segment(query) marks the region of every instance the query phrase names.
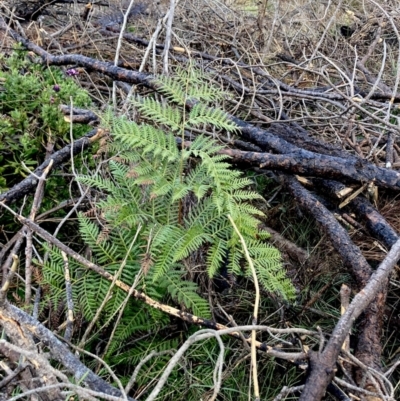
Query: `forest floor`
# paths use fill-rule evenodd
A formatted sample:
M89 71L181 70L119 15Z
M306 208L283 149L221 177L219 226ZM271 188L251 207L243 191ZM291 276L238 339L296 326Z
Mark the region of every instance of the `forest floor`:
M10 130L10 125L0 126L0 170L5 178L1 181L0 252L2 279L0 318L8 340L0 340L0 353L4 358L0 388L5 387L6 399L40 388L43 399L62 399L68 379L61 372L81 368L76 360L69 365L56 352L58 346L72 355L84 348L110 365L105 367L91 355L81 359L88 369L85 386L70 388L81 399L102 399L100 394L150 400L173 350L181 347L198 326L221 330L253 324L254 281L220 272L219 283L207 275L204 259L205 248L190 255L184 262L188 272L184 279L197 283L199 293L210 305L210 319L189 312L182 303L159 298L155 304L138 292L133 295L148 306L137 329L123 337L121 349L109 356L107 338L128 329L119 325L119 305L93 328L85 310L77 309L68 342L57 344L68 323L68 296L55 284L57 276L64 277L53 265L47 277L38 266L45 265L50 253L44 241L91 269L88 263L100 263L84 245L77 222L77 210L102 226L105 218L96 203L106 196L93 190L84 192L74 179L80 173L99 171L107 179L112 140L104 134L94 146L93 156L81 153L92 146L103 128L97 117L110 109L133 120L138 116L129 99L133 96L152 97L162 102L156 75L176 76L178 70L200 69L206 73L205 80L225 94L212 105L225 111L240 129L233 133L205 125L184 134L189 142L200 133L216 140L231 158L232 165L252 181L251 189L263 197L252 203L265 214L262 223L271 236L268 242L282 253L282 265L296 292L296 299L290 301L262 288L257 323L269 327L257 332L258 370L251 370L253 358L248 345L256 342L248 338L226 340L225 360L218 381L212 374L218 363L219 343L193 346L176 374L164 385L158 399L250 399L280 400L287 399L316 400L399 400L400 339L398 242L400 230L400 8L397 1L272 1L253 2L245 1L193 0L121 3L109 0L90 3L34 0L10 2L0 8L0 68L4 74L13 68L5 61L21 50L29 63L60 67L61 74L90 95L90 105L79 94L83 106L72 112L72 102L59 102L68 129L53 142L45 131L34 155L26 150L33 144L24 135L34 129ZM42 219L36 218L35 199L41 192L26 169L32 167L40 178L55 152L54 179L62 179L46 190ZM25 383L41 374L22 370L36 362L52 378L35 386ZM82 120L80 149L65 148L71 139L69 124L78 126ZM128 383L135 369L152 351L158 362L144 364L135 385ZM0 97L0 110L4 121L20 120L5 107L7 97ZM13 253L26 268L12 278ZM53 90L61 96L65 83L54 78ZM51 370L44 351L50 352L60 375ZM26 354L23 368L18 359L24 346L36 355ZM20 325L24 326L20 341L10 341ZM145 319L161 321L158 327L144 324ZM28 220L17 215L31 207ZM74 155L79 173L69 167ZM17 65L21 76L31 67ZM25 124L35 125L30 110ZM41 351L34 343L39 339L45 344ZM40 229L57 233L46 238ZM33 290L27 300L27 281ZM118 391L106 386L119 382ZM0 74L0 86L9 79ZM24 157L17 155L24 142ZM42 291L43 299L34 299Z

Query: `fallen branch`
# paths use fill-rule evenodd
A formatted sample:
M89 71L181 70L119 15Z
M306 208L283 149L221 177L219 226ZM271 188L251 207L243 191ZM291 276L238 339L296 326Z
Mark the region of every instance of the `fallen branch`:
M58 339L53 333L32 317L25 312L7 302L0 307L0 323L5 329L10 338L15 339L16 333L21 333L21 329L25 334L20 338L26 339L31 338L34 350L38 349L37 348L33 339L39 339L50 351L52 358L61 363L74 378L78 382L83 382L91 389L106 394L121 397L121 392L117 389L113 387L91 371L69 350L67 346ZM46 366L45 357L39 354L35 350L35 359L40 360ZM128 399L134 401L133 397Z
M53 154L38 167L26 178L6 192L0 194L0 202L9 203L20 199L35 189L39 181L39 178L52 160L53 166L53 170L70 159L71 153L75 156L87 148L104 134L104 131L100 129L94 129L89 132L83 137L75 141L72 146L72 151L71 148L71 144L66 145L66 146Z
M387 247L391 247L399 238L398 234L396 232L389 224L386 220L371 204L366 198L358 197L352 201L350 205L354 210L366 220L366 226L369 231L374 235L374 237L383 242Z
M377 167L360 159L342 158L318 154L305 150L297 148L293 150L292 145L288 144L287 153L278 155L269 153L249 152L232 149L224 149L220 153L228 155L232 157L235 162L244 161L263 168L283 171L294 174L323 177L328 179L345 180L356 183L373 181L378 186L396 190L400 190L400 173L393 170ZM264 131L260 135L260 139L254 141L259 145L268 146L275 142L271 134L270 141L266 142L265 137L270 134ZM274 150L284 150L281 146L277 146ZM258 128L251 128L256 135Z

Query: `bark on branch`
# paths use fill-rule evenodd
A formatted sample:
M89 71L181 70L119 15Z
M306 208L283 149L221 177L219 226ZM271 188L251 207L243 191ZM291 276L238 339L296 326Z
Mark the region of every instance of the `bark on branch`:
M78 382L84 382L90 389L113 396L121 397L121 392L117 389L113 387L91 371L69 350L67 346L63 343L49 330L27 313L5 301L0 307L0 323L6 330L7 334L11 335L10 337L15 339L15 333L21 333L20 337L26 340L30 337L33 343L33 339L39 339L50 351L52 358L61 363L74 378ZM128 399L134 401L133 397ZM37 360L40 357L38 353Z

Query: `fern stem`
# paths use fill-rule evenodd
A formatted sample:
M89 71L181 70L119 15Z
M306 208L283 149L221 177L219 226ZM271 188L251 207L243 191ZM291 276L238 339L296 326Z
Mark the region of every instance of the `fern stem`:
M245 256L251 270L254 282L256 295L255 296L254 312L253 314L252 325L257 325L258 317L258 312L260 300L260 291L257 276L254 265L249 253L246 243L244 239L231 216L228 213L228 217L235 231L239 237L240 241L242 245ZM258 400L260 399L259 385L258 381L257 368L256 341L256 330L252 330L251 337L251 356L254 390L255 399Z

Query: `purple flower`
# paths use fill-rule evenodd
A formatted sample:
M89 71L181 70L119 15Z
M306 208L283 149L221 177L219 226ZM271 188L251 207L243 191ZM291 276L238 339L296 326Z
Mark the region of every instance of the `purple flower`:
M57 84L53 86L53 89L55 92L59 92L60 90L60 86Z
M66 72L67 75L70 76L74 76L79 75L79 71L75 69L71 68L73 69L68 69Z

